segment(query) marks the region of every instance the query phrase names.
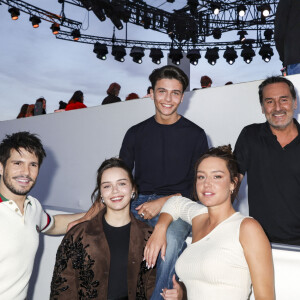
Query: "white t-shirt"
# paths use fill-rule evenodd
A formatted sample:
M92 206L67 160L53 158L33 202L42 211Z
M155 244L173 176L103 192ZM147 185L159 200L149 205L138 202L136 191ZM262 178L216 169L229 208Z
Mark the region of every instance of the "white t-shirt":
M27 197L24 204L24 214L22 215L16 203L12 200L7 199L0 195L0 238L1 242L0 247L0 300L24 300L27 295L28 285L32 271L35 257L39 242L39 232L44 232L50 229L53 225L53 218L44 211L38 200L30 196Z

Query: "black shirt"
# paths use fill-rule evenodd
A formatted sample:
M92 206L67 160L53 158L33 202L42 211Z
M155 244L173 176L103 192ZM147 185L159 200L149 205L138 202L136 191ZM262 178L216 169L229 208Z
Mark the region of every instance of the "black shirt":
M114 95L108 95L107 98L106 96L102 102L102 105L114 103L119 102L121 102L121 99L118 97Z
M257 220L262 226L271 242L294 244L300 244L300 137L299 135L289 144L282 148L275 135L274 136L267 122L260 124L253 124L245 127L242 131L237 141L235 148L235 154L238 161L241 175L247 172L248 188L248 192L249 214ZM300 130L299 123L294 119L299 134Z
M109 225L106 221L103 214L103 229L109 246L110 252L110 267L109 271L108 292L108 299L116 299L126 297L128 296L127 271L128 263L129 244L130 240L130 223L124 226L120 227L114 227Z
M130 128L125 135L120 152L120 158L123 159L131 170L135 169L135 178L140 194L146 194L170 195L180 192L183 196L191 198L194 173L194 167L197 160L208 149L207 138L203 129L182 116L179 120L173 124L169 125L164 125L156 122L154 116Z

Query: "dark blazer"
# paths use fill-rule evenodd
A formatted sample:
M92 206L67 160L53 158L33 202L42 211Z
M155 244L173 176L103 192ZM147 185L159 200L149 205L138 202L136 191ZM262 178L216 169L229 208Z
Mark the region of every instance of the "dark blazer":
M102 225L102 217L107 209L103 209L92 220L79 224L73 228L66 234L59 247L57 253L55 266L51 286L51 292L50 299L69 300L101 299L107 300L107 296L110 262L110 253L109 248ZM147 241L152 232L152 228L146 224L136 219L131 214L130 240L129 247L127 279L128 281L128 300L143 299L150 299L152 293L155 285L155 269L148 269L143 258L143 251Z
M275 20L275 36L276 47L283 65L285 66L293 64L300 63L300 38L299 40L300 32L300 0L280 0L277 8Z

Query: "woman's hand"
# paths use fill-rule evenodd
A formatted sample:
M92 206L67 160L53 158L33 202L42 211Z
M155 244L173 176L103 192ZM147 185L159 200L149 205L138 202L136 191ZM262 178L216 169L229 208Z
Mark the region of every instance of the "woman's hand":
M148 241L144 250L144 259L146 260L147 266L151 267L153 268L156 263L157 258L160 251L161 251L161 257L164 261L165 260L165 256L167 243L166 238L166 228L165 230L161 230L155 227L155 228L153 232Z
M166 300L181 300L183 297L183 291L181 287L178 282L177 282L175 278L175 274L174 274L172 279L173 283L173 289L163 289L161 296Z

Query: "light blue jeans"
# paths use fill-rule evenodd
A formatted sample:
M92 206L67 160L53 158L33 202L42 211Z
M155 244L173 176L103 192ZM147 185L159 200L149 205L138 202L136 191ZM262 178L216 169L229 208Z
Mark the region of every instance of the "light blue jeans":
M292 64L287 66L287 74L290 75L296 74L300 74L300 63L296 63L298 64Z
M161 260L160 253L157 260L157 265L156 282L155 289L152 295L151 300L157 300L162 299L160 294L163 288L173 289L172 277L175 272L175 264L178 258L182 252L186 247L185 241L191 230L191 225L179 219L176 221L171 223L167 231L167 246L165 258L165 261ZM144 222L153 227L155 226L158 220L159 215L149 220L145 220L139 216L137 210L135 210L136 207L142 204L165 196L162 195L152 194L150 195L139 195L137 199L132 202L131 207L131 211L136 218Z

